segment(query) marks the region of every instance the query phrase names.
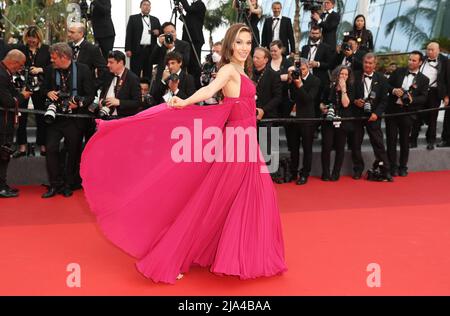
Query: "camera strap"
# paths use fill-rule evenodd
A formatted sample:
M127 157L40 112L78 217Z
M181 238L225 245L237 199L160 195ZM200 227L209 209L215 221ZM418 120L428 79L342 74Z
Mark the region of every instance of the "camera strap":
M365 95L366 95L367 92L367 97L369 97L373 89L374 82L374 78L372 77L371 83L370 87L367 85L364 74L363 73L363 77L362 81L363 79L364 91L364 99L366 99Z
M72 72L72 89L71 96L76 96L78 95L77 78L77 66L75 62L72 62L71 68ZM56 85L57 87L61 87L62 81L62 77L60 71L56 71Z
M117 81L115 86L114 89L114 93L116 98L118 97L118 93L119 93L123 86L128 73L128 69L126 68L125 68L123 73L119 80Z

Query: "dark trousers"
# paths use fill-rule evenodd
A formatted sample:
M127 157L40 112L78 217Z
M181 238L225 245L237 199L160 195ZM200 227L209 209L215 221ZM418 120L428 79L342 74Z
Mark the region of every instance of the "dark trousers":
M381 127L381 119L374 122L369 122L366 120L361 121L354 121L354 129L352 145L352 150L353 170L356 172L364 172L364 161L362 157L361 147L363 142L365 132L364 127L366 128L374 153L376 159L383 162L383 172L390 172L390 167L389 162L384 144L383 133Z
M107 61L109 52L113 50L114 43L115 39L115 36L111 36L113 37L99 38L95 38L96 43L99 45L101 52L104 57Z
M81 152L81 147L83 131L76 123L74 119L58 118L55 122L49 125L47 136L47 150L46 161L50 184L56 187L63 185L70 186L74 184L76 176L77 164L79 164ZM60 142L64 138L65 149L67 150L67 159L65 164L65 168L61 168ZM65 178L62 173L65 169Z
M198 54L196 56L191 46L190 57L190 59L188 67L188 71L194 78L195 84L197 89L201 89L200 75L201 77L201 68L197 60L197 58L197 56L200 60L201 63L201 49L203 45L204 44L194 43L195 52Z
M4 159L1 158L3 156L0 156L0 191L1 190L6 186L7 182L6 183L7 175L7 171L10 159L9 157ZM10 146L11 145L13 141L14 135L13 133L1 133L0 131L0 146L6 145ZM3 115L0 116L3 118Z
M309 176L311 171L312 165L313 145L315 126L314 124L302 125L304 124L291 124L286 127L287 137L291 160L291 172L294 176L298 174L299 166L299 162L300 154L299 156L300 145L302 146L303 152L303 162L302 167L300 170L301 175L305 176Z
M16 140L17 144L22 145L26 145L28 142L27 137L27 133L28 113L21 113L21 115L19 118L19 125L16 134L17 139ZM44 120L44 116L35 114L37 128L36 135L36 144L40 146L46 144L46 133L47 125ZM37 95L33 95L32 98L34 109L44 111L46 110L45 105L45 96ZM28 103L28 99L25 106L25 104L22 106L25 108Z
M402 116L398 117L386 118L387 152L391 168L396 169L400 168L401 169L407 170L407 166L409 155L409 137L414 121L411 116ZM400 159L398 164L397 162L397 143L398 139L400 144Z
M329 177L330 173L331 156L331 152L334 148L336 153L335 158L334 167L332 173L339 176L343 164L345 152L345 147L347 136L347 130L342 126L338 128L334 127L333 123L326 122L322 124L322 151L321 155L322 165L322 174Z
M445 112L443 126L443 128L441 136L441 140L444 142L450 143L450 105L447 110Z
M415 121L412 129L411 136L411 141L416 142L418 138L421 126L424 122L428 127L426 134L426 139L427 143L436 143L437 127L437 120L439 111L434 111L432 112L424 113L419 115L419 119ZM428 95L427 102L424 109L439 108L440 106L441 100L439 97L437 88L430 88Z
M144 46L139 46L138 51L132 53L130 60L130 70L134 73L139 77L143 76L144 77L151 78L153 61L150 60L151 52L153 48L153 45L148 45ZM142 76L141 74L142 71Z

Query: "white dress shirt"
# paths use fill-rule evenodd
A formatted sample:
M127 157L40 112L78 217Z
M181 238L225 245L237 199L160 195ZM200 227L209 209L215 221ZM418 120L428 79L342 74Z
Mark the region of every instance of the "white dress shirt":
M272 41L279 40L280 40L280 31L281 19L281 15L277 17L272 17L272 32L273 36Z
M143 30L141 38L140 45L150 45L151 43L151 35L149 31L151 30L151 25L150 16L144 17L141 13L141 17L143 26Z
M437 87L437 83L438 71L437 66L438 68L438 62L429 62L427 59L423 64L421 68L421 72L426 76L429 78L430 86L431 87Z

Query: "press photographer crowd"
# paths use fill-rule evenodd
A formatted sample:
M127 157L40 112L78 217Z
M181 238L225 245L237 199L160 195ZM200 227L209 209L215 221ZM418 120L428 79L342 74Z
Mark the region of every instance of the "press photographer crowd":
M354 180L364 177L365 167L361 149L366 131L374 154L374 164L368 175L371 180L391 182L395 176L407 177L410 148L418 147L417 142L422 126L426 126L426 150L432 150L436 147L450 147L450 111L446 111L440 143L437 137L438 111L414 113L419 110L448 106L450 90L450 63L436 42L427 43L426 52L410 51L407 67L397 67L393 63L386 72L378 72L372 33L367 29L365 15L355 16L352 30L343 34L343 41L339 43L337 31L342 17L336 12L334 0L314 1L301 1L305 10L311 13L308 43L301 48L296 45L291 19L281 15L282 3L273 1L271 13L263 11L257 0L234 0L233 4L240 22L246 23L253 31L253 70L249 75L256 87L257 120L284 118L311 119L278 124L285 129L290 156L287 175L273 174L274 183L295 182L299 185L307 184L312 168L314 142L321 142L322 181L339 181L346 147L351 151ZM115 35L110 0L93 0L88 7L85 1L81 1L83 14L91 21L95 43L88 42L86 23L69 23L66 42L45 45L42 29L34 25L27 27L20 43L12 45L0 44L0 88L0 198L19 197L19 190L9 187L6 181L8 165L11 159L23 159L35 153L27 138L28 114L23 109L42 111L36 117L36 149L41 156L45 156L49 183L42 198L50 198L59 194L69 198L75 190L82 189L79 168L83 147L96 131L95 119L117 119L135 114L177 96L187 98L197 90L213 81L221 63L221 41L214 44L205 62L201 63L201 49L205 43L203 30L206 8L203 0L174 0L175 21L161 21L151 14L152 1L144 0L140 3L141 13L130 16L126 26L125 51L113 50ZM223 101L219 94L199 104L203 106L215 106ZM180 40L177 33L176 20L183 21L183 34ZM332 150L336 152L333 166L330 159ZM404 115L382 116L399 113L412 113ZM304 158L300 164L300 146Z

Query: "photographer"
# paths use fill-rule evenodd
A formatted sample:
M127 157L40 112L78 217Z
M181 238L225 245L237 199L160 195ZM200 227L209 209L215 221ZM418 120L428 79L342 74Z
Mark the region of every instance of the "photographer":
M419 71L422 61L423 56L420 52L416 51L410 54L407 68L400 68L393 72L388 82L389 86L390 101L385 113L396 113L413 112L419 110L425 106L427 99L429 83L429 79ZM417 115L408 115L406 116L401 116L386 118L386 128L387 150L391 168L391 172L393 176L407 176L407 165L409 154L409 137L412 127ZM397 161L397 143L398 135L400 146L400 160L398 165Z
M272 3L273 16L271 18L270 16L266 18L264 24L262 32L261 46L270 49L270 43L276 40L280 40L285 48L285 55L296 54L296 49L292 23L291 19L287 17L281 15L282 6L281 2L277 1Z
M252 52L254 52L254 49L259 46L260 40L260 34L258 24L261 19L263 11L261 7L258 3L258 0L233 0L233 5L232 3L233 8L237 9L239 15L239 11L245 10L244 11L245 18L244 21L239 21L248 25L251 29L253 33L252 44ZM245 5L246 2L247 8Z
M82 138L83 132L86 127L87 119L70 117L71 114L87 114L89 105L93 102L95 94L92 75L89 67L84 64L73 61L73 51L67 43L58 43L50 46L50 52L52 64L45 72L45 92L49 100L49 104L45 118L48 123L47 136L47 152L46 159L50 185L47 192L41 198L50 198L59 193L66 197L70 197L77 173L77 166L80 161ZM67 153L67 158L64 179L61 173L60 162L60 142L63 137ZM58 112L69 116L64 117L58 116Z
M98 44L100 48L105 59L107 59L109 52L114 48L115 32L114 25L111 16L111 0L92 0L90 7L90 18L92 25L95 40Z
M360 50L359 51L359 46L356 38L345 35L343 44L337 48L338 53L336 56L335 67L342 65L349 67L354 71L362 71L362 60L364 56L365 52Z
M10 160L10 157L13 152L12 148L12 144L14 136L14 130L18 122L18 106L31 96L31 92L24 90L20 92L16 90L13 81L12 75L23 69L26 61L26 57L21 51L14 49L9 52L0 64L0 107L7 109L14 109L14 112L6 111L0 109L0 198L10 198L19 196L18 190L9 187L6 182L8 165Z
M177 39L177 34L175 26L172 22L165 22L162 26L162 33L158 39L157 44L153 50L151 59L157 64L157 71L155 81L159 82L162 78L163 72L166 66L165 60L168 53L172 52L176 52L180 54L182 58L183 69L187 69L190 63L190 53L191 49L189 43L185 41ZM196 62L195 60L192 62Z
M139 77L143 76L144 77L150 78L152 74L152 66L158 61L150 57L157 42L157 38L160 34L161 25L159 19L151 15L150 16L151 6L151 2L148 0L142 0L140 4L141 13L130 16L127 24L125 46L126 56L130 58L130 70Z
M364 161L362 157L361 148L365 132L363 128L366 128L376 159L383 163L382 172L384 181L392 182L393 180L390 172L390 168L384 142L380 116L384 113L388 102L388 84L386 79L383 74L375 71L377 62L376 56L372 53L369 53L364 56L363 63L363 72L355 72L355 80L354 89L355 93L354 110L355 117L363 117L365 118L354 122L354 130L352 142L352 156L354 173L352 178L356 180L360 179L364 170Z
M109 53L108 58L108 66L110 73L109 73L101 92L98 108L92 105L89 109L93 112L99 111L98 113L101 118L104 118L112 116L119 116L121 117L133 115L137 113L141 104L140 82L138 77L132 72L125 67L126 62L126 58L125 54L119 51L114 51Z
M187 0L179 0L181 3L183 8L186 13L184 20L182 40L193 44L196 54L196 56L191 46L190 62L188 66L188 72L193 76L196 81L196 86L198 90L201 87L198 80L200 76L201 71L198 59L201 59L201 49L205 42L203 33L203 29L206 11L206 7L202 0L193 0L190 6ZM188 31L191 37L191 39L189 38Z
M338 117L343 118L353 116L353 104L354 99L353 84L353 74L349 67L340 65L333 71L330 86L324 93L324 97L322 101L321 108L322 112L325 116L326 121L322 123L322 151L321 155L322 165L322 181L339 181L341 169L344 159L346 139L349 134L353 132L353 126L352 122L346 121L332 121ZM333 170L330 178L330 158L333 147L336 152Z
M202 86L206 86L210 84L215 78L218 70L221 59L221 55L222 43L217 41L213 46L212 53L206 56L206 61L203 65L200 80ZM218 104L220 100L219 94L215 94L214 96L204 101L203 105L211 105Z
M142 77L144 78L140 78L140 82L141 100L141 106L139 110L140 111L142 111L154 106L157 105L157 104L153 96L150 94L151 82L148 78Z
M50 64L50 59L49 46L43 44L43 35L41 30L36 26L30 26L25 31L23 37L23 41L25 45L18 47L26 55L25 72L25 81L24 83L28 90L33 92L32 99L34 110L45 110L45 101L46 97L41 88L43 83L44 71ZM19 126L17 130L17 142L19 146L18 150L13 154L13 158L18 158L27 155L27 131L28 113L21 113L19 120ZM46 125L42 115L35 115L37 128L36 135L36 143L40 148L41 155L45 157L46 151L45 145L46 143ZM27 109L28 102L26 102L20 106Z
M162 80L155 83L156 88L156 92L154 95L158 103L167 102L173 97L177 96L183 99L188 98L196 92L194 80L192 76L182 69L182 58L180 54L175 52L167 53L166 60L166 69L163 73Z
M322 29L323 38L323 42L330 46L334 49L337 44L337 38L336 34L338 26L340 22L340 15L334 11L335 4L335 0L325 0L323 3L323 11L320 15L317 11L313 11L311 15L311 19L315 22L313 23L317 25Z
M315 118L315 104L319 93L320 79L310 73L309 64L306 59L301 59L300 64L300 69L297 67L291 67L289 70L289 80L291 83L291 95L295 102L290 115L299 118ZM301 185L306 184L311 171L312 163L312 151L314 136L315 122L307 122L299 124L290 124L287 129L287 134L289 134L291 163L291 180L296 180L298 175L300 142L303 149L303 166L300 172L300 176L296 184Z

